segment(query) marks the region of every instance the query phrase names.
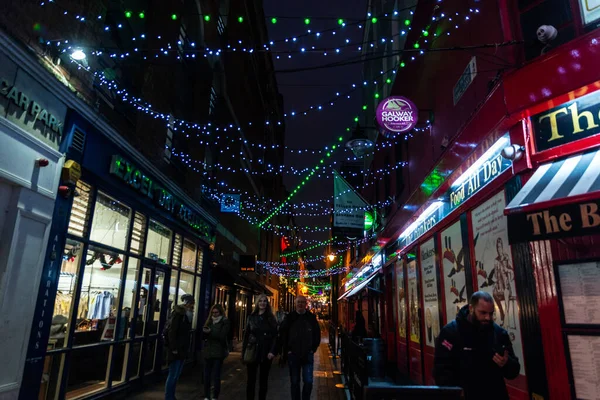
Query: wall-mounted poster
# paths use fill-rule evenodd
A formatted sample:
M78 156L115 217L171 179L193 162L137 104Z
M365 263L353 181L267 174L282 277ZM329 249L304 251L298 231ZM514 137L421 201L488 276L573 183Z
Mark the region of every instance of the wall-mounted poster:
M594 262L596 261L573 264L564 264L558 266L559 277L564 319L566 324L583 324L600 325L600 262Z
M596 336L572 335L568 335L568 342L569 352L573 375L576 398L583 400L600 400L600 337Z
M417 263L415 255L411 255L408 260L407 268L408 280L408 301L410 320L410 338L412 342L420 343L420 318L419 311L420 307L419 292L417 276Z
M460 220L441 233L443 250L442 251L442 267L444 278L444 287L446 310L446 317L448 323L454 320L460 308L468 303L468 294L465 271L466 270L468 247L463 244L461 228L461 222Z
M502 191L472 211L473 242L475 253L477 276L477 286L480 290L488 292L493 296L495 303L495 310L494 319L497 324L506 329L511 339L514 351L521 364L521 374L525 376L517 295L515 288L515 278L511 251L508 241L506 218L503 213L506 205L504 191Z
M397 281L398 317L398 322L399 336L403 338L407 338L407 322L406 317L407 313L406 306L405 280L403 264L403 260L398 259L395 264Z
M435 341L439 333L440 328L439 323L439 300L437 276L435 243L433 238L420 246L420 257L422 289L424 302L425 334L426 346L435 347Z

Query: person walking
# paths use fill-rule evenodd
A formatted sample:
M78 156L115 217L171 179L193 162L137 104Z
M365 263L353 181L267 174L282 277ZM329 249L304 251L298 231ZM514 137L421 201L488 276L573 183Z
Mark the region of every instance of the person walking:
M514 352L510 338L506 330L492 321L495 308L493 298L488 292L479 291L472 295L469 304L462 307L455 320L451 322L443 328L436 342L434 361L434 378L437 386L458 386L463 388L465 400L485 399L494 400L508 400L509 398L504 379L515 379L521 371L519 361Z
M204 360L204 400L218 399L220 393L221 375L221 370L223 362L229 352L227 343L231 325L229 320L225 317L223 308L220 304L216 304L211 307L210 314L203 328L203 333L205 340L203 352ZM211 385L213 392L211 398Z
M262 293L258 298L256 306L253 312L248 318L243 340L242 355L244 355L249 346L256 346L255 355L255 360L246 363L247 367L247 381L246 396L247 400L254 400L255 396L257 374L260 369L259 384L259 400L265 400L267 394L269 373L273 359L277 354L276 350L277 340L277 322L272 312L267 296Z
M192 323L195 300L193 296L188 294L181 295L181 304L175 306L166 327L164 336L165 344L168 350L167 360L169 365L169 372L165 387L165 400L175 400L175 396L176 384L182 372L185 360L189 352L190 334Z
M290 373L291 389L291 400L309 400L311 395L313 380L314 354L317 350L321 341L319 325L314 314L307 312L307 299L303 296L298 296L295 301L295 311L288 314L280 328L280 335L282 355L287 358ZM300 387L300 376L302 376L303 386L301 392Z
M351 335L351 339L356 343L360 343L361 340L367 337L366 321L362 314L361 310L357 310L355 316L355 324L352 330Z

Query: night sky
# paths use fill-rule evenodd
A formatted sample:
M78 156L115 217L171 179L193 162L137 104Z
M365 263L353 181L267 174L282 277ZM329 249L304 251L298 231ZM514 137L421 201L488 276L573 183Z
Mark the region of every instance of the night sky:
M324 33L318 38L313 35L298 39L296 43L278 43L271 49L275 52L289 50L298 50L303 47L310 49L313 45L317 48L333 48L346 45L346 38L358 45L352 47L352 51L345 49L338 55L334 51L325 56L320 53L293 53L291 60L284 54L280 54L280 60L276 59L276 52L273 56L276 71L317 66L355 57L360 54L357 48L362 39L364 31L355 25L340 28L336 19L364 19L367 11L367 0L302 0L298 1L264 0L264 7L271 41L302 35L309 29L314 33L335 28L336 36L332 32ZM285 112L304 110L313 105L324 104L339 92L343 93L351 89L352 83L360 82L362 75L362 63L352 65L308 71L276 74L280 92L283 96ZM345 128L353 126L353 116L357 114L362 104L361 91L357 90L352 94L350 99L341 99L332 106L327 106L321 111L315 111L306 116L289 117L286 121L286 146L294 148L310 148L319 149L334 143L340 135L348 136ZM312 179L292 200L293 203L315 201L333 196L333 186L332 179ZM285 164L299 168L312 167L319 161L318 156L291 154L288 150L285 157ZM329 224L329 216L322 217L296 217L296 223L301 226L310 225L324 226ZM323 240L328 238L329 232L303 233L302 238L312 240ZM289 191L293 190L302 178L298 176L285 176L284 181ZM322 254L324 247L309 253L309 257ZM279 18L277 24L273 24L269 21L273 15ZM311 18L311 24L307 26L303 21L304 16ZM313 264L317 269L324 266L318 262ZM333 17L330 19L316 19L319 17ZM348 151L338 155L349 156ZM290 19L284 17L302 17Z

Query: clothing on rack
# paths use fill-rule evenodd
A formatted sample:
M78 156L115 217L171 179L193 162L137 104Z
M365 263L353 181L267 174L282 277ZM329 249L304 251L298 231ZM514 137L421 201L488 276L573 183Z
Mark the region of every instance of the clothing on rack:
M56 316L60 315L68 317L69 312L72 299L71 294L66 294L58 292L56 296L54 307L54 315Z
M93 298L90 305L88 314L87 319L105 319L109 317L111 313L112 306L114 301L114 296L111 292L106 291L97 293Z

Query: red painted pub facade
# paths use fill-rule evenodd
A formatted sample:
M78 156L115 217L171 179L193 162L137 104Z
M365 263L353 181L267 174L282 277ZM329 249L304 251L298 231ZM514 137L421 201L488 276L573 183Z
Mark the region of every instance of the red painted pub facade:
M391 93L411 98L421 110L430 110L435 117L428 134L418 133L385 156L375 158L372 168L378 169L400 157L410 164L398 177L391 173L389 185L378 185L364 196L375 203L391 191L396 194L396 203L385 211L385 225L376 238L380 249L371 247L355 265L354 282L346 277L340 290L339 308L343 325L350 328L355 310L361 310L371 323L375 315L376 330L385 341L388 363L414 382L431 386L435 340L441 328L453 319L475 290L488 291L496 301L495 322L507 329L522 368L518 379L506 382L512 399L597 399L600 394L600 186L600 32L595 12L585 0L475 2L481 6L481 17L456 37L434 45L440 47L516 41L515 45L467 54L435 55L433 66L426 58L401 71ZM535 53L531 45L530 26L556 25L560 41ZM478 71L457 102L453 92L458 77L474 56ZM413 33L432 8L420 3L415 11ZM460 11L465 2L444 1L447 12Z

